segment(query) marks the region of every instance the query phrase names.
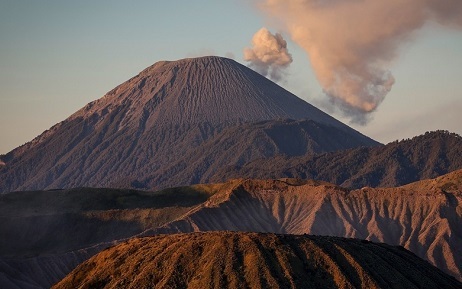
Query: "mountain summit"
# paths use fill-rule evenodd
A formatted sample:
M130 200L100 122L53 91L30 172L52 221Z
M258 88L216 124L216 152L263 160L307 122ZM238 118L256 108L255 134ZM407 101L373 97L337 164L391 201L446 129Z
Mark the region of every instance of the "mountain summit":
M147 68L136 76L112 90L102 98L89 104L72 117L90 117L95 114L101 116L119 109L124 115L120 125L144 123L147 128L162 125L178 125L204 123L211 123L215 124L258 121L276 119L297 119L308 118L324 123L345 128L343 124L253 71L231 59L212 56L192 58L175 61L161 61Z
M202 145L207 143L207 153L220 154L225 151L233 151L233 155L238 157L231 163L221 161L220 165L242 164L253 159L278 155L298 155L310 152L322 152L361 146L372 146L378 144L309 104L248 68L232 60L219 57L201 57L168 62L158 62L109 92L104 97L88 104L65 120L26 144L1 157L4 164L0 169L0 192L36 189L65 188L80 186L158 188L167 186L162 180L168 179L170 186L189 184L202 181L205 170L212 168L216 158L209 156L205 163L183 173L182 178L176 178L177 173L188 168L189 163L177 163L194 161ZM239 134L245 124L246 135ZM287 123L287 119L302 121ZM296 149L286 144L296 144ZM262 126L261 121L271 122Z

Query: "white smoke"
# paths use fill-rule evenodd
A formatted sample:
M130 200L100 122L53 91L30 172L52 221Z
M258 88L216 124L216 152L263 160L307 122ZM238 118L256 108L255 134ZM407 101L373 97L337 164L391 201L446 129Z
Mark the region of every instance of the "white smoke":
M462 0L260 0L260 7L270 18L281 24L281 28L289 33L293 40L301 46L308 54L315 73L331 104L340 109L354 122L365 123L370 112L374 111L383 100L394 84L394 79L389 70L390 63L397 57L399 46L410 39L413 33L429 21L435 21L444 26L462 28Z
M273 34L265 28L262 28L255 33L252 39L252 48L244 48L244 60L250 62L249 66L264 76L268 76L275 81L280 81L284 75L283 70L288 67L293 60L291 55L288 51L287 47L287 43L279 33Z

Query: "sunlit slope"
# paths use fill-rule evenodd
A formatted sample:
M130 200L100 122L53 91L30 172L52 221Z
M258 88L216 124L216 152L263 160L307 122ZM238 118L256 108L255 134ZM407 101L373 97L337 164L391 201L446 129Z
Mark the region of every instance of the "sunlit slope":
M290 133L290 128L280 130L277 137L273 136L274 130L253 149L272 145L275 151L267 150L263 156L272 156L285 151L272 140L283 137L290 142L302 142L311 139L320 144L316 151L328 151L353 147L378 145L378 143L340 122L257 73L233 60L219 57L201 57L171 61L161 61L147 68L132 78L113 89L101 98L88 104L63 121L57 124L33 140L1 157L0 161L5 164L0 167L0 192L82 187L100 187L158 189L172 186L189 185L201 179L200 172L194 171L185 176L178 177L175 170L164 170L179 159L195 156L195 150L227 128L267 121L279 122L284 119L309 120L324 126L322 135L311 135L308 131L301 129L299 134ZM263 155L244 155L242 161L247 162ZM150 182L161 176L168 178L169 182ZM220 152L224 146L212 147L210 152ZM330 141L337 142L336 146L323 147ZM211 158L204 166L212 166L215 159ZM234 161L223 165L235 165ZM258 126L252 129L258 131Z
M103 251L79 266L53 288L210 288L395 288L460 288L461 283L402 248L350 239L316 236L302 236L229 232L214 232L173 235L163 235L132 240Z
M271 180L243 180L230 190L222 191L214 195L206 202L195 208L189 215L145 234L164 232L181 232L223 230L269 232L292 234L305 234L340 236L383 242L394 245L401 245L445 271L459 278L462 278L462 231L460 225L462 221L462 171L458 171L433 180L428 180L397 188L379 188L375 189L366 187L358 190L349 190L326 183L313 181L299 181L291 179Z

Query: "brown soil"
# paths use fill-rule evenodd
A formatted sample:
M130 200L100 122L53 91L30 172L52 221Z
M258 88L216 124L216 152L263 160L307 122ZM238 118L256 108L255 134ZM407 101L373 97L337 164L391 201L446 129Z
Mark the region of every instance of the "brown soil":
M156 236L132 240L105 250L79 266L53 288L192 288L342 288L461 288L462 284L425 262L408 251L398 247L350 239L314 236L300 236L250 233L214 232Z
M402 246L449 274L462 281L462 229L462 170L435 179L422 181L401 187L376 189L367 187L357 190L349 190L325 182L291 179L269 180L234 180L223 184L198 186L172 189L159 192L149 192L91 189L80 190L6 194L1 196L3 218L0 226L2 254L11 258L0 258L0 271L6 275L0 275L0 287L7 282L19 284L21 288L46 288L63 277L82 260L106 247L119 238L125 239L135 235L146 236L162 233L172 233L227 230L238 231L269 232L287 234L302 234L327 235L362 239ZM63 213L79 215L79 219L62 219ZM23 258L32 253L38 255L30 258ZM75 250L91 246L91 250ZM44 268L51 268L41 273Z
M228 230L239 231L269 232L291 234L314 234L364 239L403 246L448 273L462 280L462 231L459 226L462 222L462 169L436 179L428 180L397 188L364 188L357 190L349 190L323 182L314 181L278 180L242 180L227 190L222 190L194 209L185 216L158 229L146 232L144 234L161 233Z

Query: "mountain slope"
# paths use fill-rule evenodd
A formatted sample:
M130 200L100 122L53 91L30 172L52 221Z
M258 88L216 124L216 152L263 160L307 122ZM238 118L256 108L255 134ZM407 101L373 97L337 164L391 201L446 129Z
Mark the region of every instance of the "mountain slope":
M243 177L250 178L280 178L284 177L295 178L324 180L344 187L359 188L367 186L378 187L394 187L417 181L436 177L462 168L462 136L444 131L434 131L409 139L390 143L384 146L372 147L365 147L316 155L308 155L289 157L281 155L274 157L261 158L254 161L241 165L223 167L215 171L206 181L213 182L219 182L227 179Z
M462 284L402 248L350 239L314 236L300 236L246 233L216 232L173 235L164 235L148 238L134 239L102 252L80 265L53 288L289 288L460 288Z
M353 137L348 133L334 126L320 123L310 120L286 120L271 120L233 126L229 127L207 140L201 145L193 149L186 155L177 159L153 172L147 172L142 179L146 187L155 187L156 183L168 187L198 183L208 183L216 173L230 166L243 166L250 160L271 159L275 156L286 156L290 157L355 148L364 145L363 141Z
M24 283L37 284L45 288L64 277L69 271L56 272L54 276L41 277L35 273L46 267L72 269L81 260L121 239L123 240L133 236L148 236L161 233L170 233L223 230L325 235L356 238L402 246L449 274L462 280L462 229L462 169L435 179L421 181L397 188L365 188L357 190L345 189L325 182L291 179L269 180L235 180L220 184L202 185L152 192L100 189L80 189L40 192L18 192L0 195L1 214L0 231L1 238L0 271L10 280L18 277L20 272L24 276L14 284ZM0 288L3 281L0 277Z
M198 205L204 202L217 191L225 190L230 184L217 184L213 185L198 185L187 187L182 187L153 192L128 190L81 188L65 190L18 192L0 195L0 257L24 257L47 254L60 254L97 245L101 243L127 238L140 233L148 229L153 229L179 218Z
M345 142L363 146L379 144L366 137L307 103L248 68L232 60L218 57L203 57L169 62L159 62L114 89L101 98L87 105L62 122L56 125L30 142L1 157L0 178L0 192L87 186L106 187L127 183L131 187L145 183L146 173L160 170L181 158L187 158L193 154L193 150L228 127L267 120L290 119L308 119L326 126L330 126L342 132L347 138ZM156 183L149 188L163 188L166 184ZM323 135L327 139L339 137L334 135ZM320 147L319 151L329 151ZM250 156L245 162L253 160ZM340 146L347 149L352 146Z
M158 229L145 232L144 234L223 230L269 232L292 234L308 234L337 236L364 239L403 246L449 274L462 278L462 231L460 227L462 220L462 170L432 180L428 180L397 188L365 188L352 191L323 182L292 180L244 180L236 184L231 190L222 190L181 218Z
M62 278L80 263L111 244L116 240L125 239L165 224L180 217L199 204L205 201L218 190L226 189L227 185L199 185L153 192L129 190L80 188L65 190L18 192L0 195L0 275L0 288L16 288L27 289L48 288Z

